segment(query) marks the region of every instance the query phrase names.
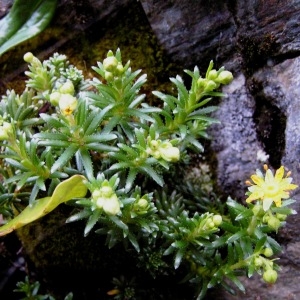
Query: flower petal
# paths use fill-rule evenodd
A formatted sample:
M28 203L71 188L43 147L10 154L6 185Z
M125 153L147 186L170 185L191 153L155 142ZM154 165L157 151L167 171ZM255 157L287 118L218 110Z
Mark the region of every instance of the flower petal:
M278 183L279 182L282 180L284 173L284 167L282 166L276 171L275 175L275 179Z
M255 174L251 176L252 181L257 185L260 186L264 183L264 179L259 176Z
M269 198L265 199L263 201L263 210L266 211L270 208L273 202L273 199Z
M268 184L272 184L274 181L274 176L271 170L269 168L266 172L265 179L265 183Z

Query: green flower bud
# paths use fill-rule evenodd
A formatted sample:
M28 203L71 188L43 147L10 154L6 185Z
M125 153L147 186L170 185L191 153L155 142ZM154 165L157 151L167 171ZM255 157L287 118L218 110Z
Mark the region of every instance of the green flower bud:
M164 142L159 146L158 150L162 158L168 162L175 162L179 160L180 158L180 152L178 148L173 146L170 142Z
M222 216L220 215L214 215L212 219L215 226L217 226L221 225L222 221Z
M34 57L34 56L31 52L27 52L23 57L24 61L28 63L31 63L33 61Z
M218 74L216 70L214 69L212 70L208 73L207 79L214 80L218 77Z
M107 54L107 57L113 57L114 55L112 50L109 50Z
M212 219L208 219L206 225L209 226L207 227L211 229L215 228L215 224Z
M149 202L146 199L142 198L140 199L139 199L134 203L133 207L135 212L139 215L139 214L143 214L147 213L148 210L150 206Z
M101 189L97 189L93 191L92 194L92 198L93 200L97 200L98 198L102 196L102 194L100 190Z
M206 85L204 89L205 92L210 92L216 89L218 86L214 81L210 80L206 83Z
M160 159L161 158L161 154L157 149L156 151L152 151L151 153L154 158L156 159Z
M150 143L151 148L154 150L158 148L159 142L155 140L152 140Z
M103 66L106 71L110 72L114 72L116 69L118 65L118 61L115 56L110 56L106 58L105 58L103 62Z
M206 85L207 79L201 78L200 77L197 81L197 85L199 89L204 89Z
M278 230L281 224L280 220L279 220L275 217L270 217L267 223L268 223L268 226L272 229L276 231Z
M58 106L59 104L60 96L61 98L61 93L57 92L54 92L50 94L50 103L54 106Z
M271 257L273 254L273 250L270 248L265 248L263 252L264 256L269 257Z
M263 266L263 257L262 259L259 255L258 257L255 257L254 262L255 267L259 268Z
M233 79L233 76L231 72L226 70L225 70L221 72L218 76L215 81L224 85L231 83Z
M281 221L285 221L287 217L287 215L278 213L276 213L276 218Z
M107 198L111 197L114 193L114 190L110 187L112 186L103 186L100 188L101 196L102 196L106 198Z
M106 71L104 75L105 80L109 82L113 80L114 78L113 73Z
M70 81L68 81L64 83L60 88L60 90L59 88L60 93L64 94L68 94L73 95L75 90L74 91L74 86L72 82Z
M116 71L117 75L122 75L124 71L124 69L123 65L119 62L117 66Z
M265 271L263 275L263 280L268 283L271 283L272 284L276 282L278 275L276 271L272 269L269 269Z

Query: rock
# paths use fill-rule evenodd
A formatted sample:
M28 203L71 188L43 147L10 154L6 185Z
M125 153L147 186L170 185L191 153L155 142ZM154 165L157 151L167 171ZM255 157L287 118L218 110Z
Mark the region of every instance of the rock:
M234 73L235 80L222 90L228 95L220 101L220 109L214 114L222 123L211 129L212 141L212 148L216 155L218 183L224 193L240 199L244 199L245 188L244 181L259 167L266 161L272 168L277 168L282 164L292 171L295 184L300 184L300 166L299 162L300 152L300 107L299 103L300 95L299 57L300 51L300 1L279 1L271 0L249 1L203 1L191 2L175 0L159 1L141 0L142 4L151 25L158 39L174 61L186 67L197 64L204 68L211 58L219 65L224 65ZM238 293L236 297L217 292L214 299L296 299L300 291L298 283L300 278L298 253L299 243L299 230L300 218L296 214L287 220L287 226L279 232L279 238L284 250L281 257L282 270L279 274L278 282L272 286L268 286L258 277L243 280L247 293ZM296 190L294 208L300 212L300 193Z
M159 1L141 0L142 5L148 18L149 22L159 41L173 60L181 64L185 67L190 67L201 62L205 67L212 58L216 61L225 61L227 57L231 54L236 44L236 27L233 16L230 11L225 1L174 1L170 0L164 1Z

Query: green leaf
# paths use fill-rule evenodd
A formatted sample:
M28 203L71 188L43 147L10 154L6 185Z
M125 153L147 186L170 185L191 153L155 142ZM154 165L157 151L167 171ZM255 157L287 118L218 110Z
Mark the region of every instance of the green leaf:
M164 180L158 175L154 169L149 166L141 166L139 169L142 171L155 181L158 185L163 186L164 184Z
M24 0L15 0L13 5L10 11L0 22L0 56L5 52L11 48L24 41L36 35L45 29L51 20L56 8L57 0L34 0L30 1Z
M86 175L88 179L92 179L94 177L93 174L93 164L88 150L83 148L79 150L80 155L83 167L84 167L86 174Z
M176 254L175 257L174 264L174 268L177 269L179 267L183 257L185 253L185 248L181 249L179 249Z
M134 247L137 252L140 252L140 248L137 240L135 236L129 232L128 233L128 238L131 243Z
M14 230L19 228L40 218L44 216L56 208L60 204L68 201L72 199L86 196L87 188L84 183L85 177L80 175L74 175L68 179L58 184L54 191L52 196L44 198L37 200L31 205L27 206L20 214L1 227L0 228L0 236L6 235Z
M89 217L88 221L84 230L84 236L87 236L91 230L96 224L97 223L99 218L101 214L101 210L95 210L93 214Z
M266 242L267 238L266 236L265 236L261 238L257 243L254 250L254 253L259 253L261 249L262 249Z
M78 146L73 144L71 144L61 155L56 161L53 165L51 169L51 173L52 173L66 165L68 162L72 157L78 149Z
M226 275L239 289L240 290L243 292L245 292L245 289L243 285L239 279L233 274L228 274Z

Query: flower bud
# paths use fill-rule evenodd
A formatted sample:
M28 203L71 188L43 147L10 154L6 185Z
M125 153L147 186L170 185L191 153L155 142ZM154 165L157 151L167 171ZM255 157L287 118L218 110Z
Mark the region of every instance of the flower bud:
M92 199L97 200L100 196L101 198L102 194L100 190L101 189L97 189L93 191L92 194Z
M70 81L66 81L60 88L60 90L59 88L60 93L73 95L74 93L74 86L72 82Z
M104 77L107 82L108 80L108 82L113 80L114 77L112 73L107 71L105 71Z
M118 60L113 56L108 56L110 57L105 58L103 62L103 66L106 71L110 72L114 72L115 70L118 65Z
M116 71L117 75L122 75L124 71L124 69L123 65L119 62L117 66Z
M215 226L217 226L221 225L222 221L222 216L220 215L214 215L212 219Z
M287 217L287 215L278 213L276 213L276 218L281 221L285 221Z
M233 79L233 76L231 72L226 70L225 70L221 72L218 76L215 81L217 82L225 85L231 83Z
M208 73L207 79L214 80L217 78L218 74L216 70L214 69L212 70Z
M54 106L58 106L59 104L60 96L61 98L61 93L57 92L54 92L50 94L50 103Z
M263 275L263 280L268 283L271 283L272 284L276 282L278 275L276 271L272 269L269 269L265 271Z
M208 219L206 225L207 225L209 229L211 229L215 228L215 224L212 219Z
M120 204L118 199L116 195L115 194L109 198L105 199L104 203L103 204L103 209L106 214L109 215L113 216L118 214L120 211Z
M3 123L0 127L0 140L7 140L9 137L13 132L12 124L7 122L3 122Z
M271 257L273 254L273 250L270 248L265 248L263 252L264 256L267 257Z
M114 194L114 190L110 187L112 186L106 185L108 186L102 186L100 190L102 196L106 198L110 197Z
M161 158L161 154L157 149L156 151L152 151L151 153L154 158L156 159L160 159Z
M152 140L150 143L150 145L153 150L158 148L159 142L155 140Z
M59 100L59 107L63 115L67 116L72 114L73 112L77 107L77 99L73 96L69 94L62 94Z
M275 217L270 217L270 219L268 221L268 226L272 229L276 231L278 230L281 224L281 222Z
M138 214L143 214L147 213L148 210L150 206L149 202L146 199L142 198L138 200L134 203L133 207L134 209L134 211Z
M259 256L257 257L255 257L254 262L255 267L259 268L263 266L263 259Z
M159 146L158 150L162 158L168 162L175 162L179 160L180 158L180 152L178 148L173 146L172 145L170 142L164 142Z
M24 61L28 63L31 63L33 61L34 57L34 56L31 52L27 52L23 57Z
M205 92L210 92L217 88L218 86L214 81L210 80L206 83L206 85L204 89Z
M199 89L204 89L206 85L207 80L203 78L199 78L197 81L197 85Z

